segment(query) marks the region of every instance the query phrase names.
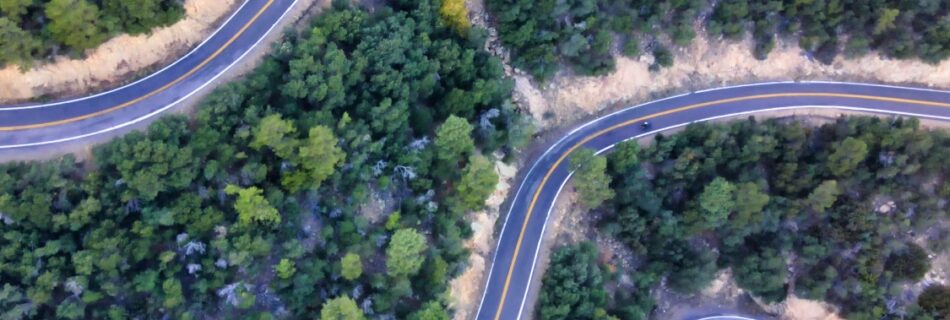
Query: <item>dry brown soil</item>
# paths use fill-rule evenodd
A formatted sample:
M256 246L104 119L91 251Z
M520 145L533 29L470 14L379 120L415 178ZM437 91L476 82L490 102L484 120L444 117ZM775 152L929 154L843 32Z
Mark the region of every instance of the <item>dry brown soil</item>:
M582 118L607 110L674 94L678 92L754 82L794 80L828 80L899 84L939 88L950 88L950 60L934 65L914 60L889 60L873 54L861 58L848 60L839 57L829 66L810 59L793 43L780 42L767 60L756 60L751 53L751 41L733 42L710 41L700 36L688 47L677 51L674 66L657 72L649 72L652 57L647 56L636 59L617 57L617 71L603 77L583 77L562 73L542 87L514 69L516 99L522 107L542 122L545 127L569 125Z
M491 258L489 256L493 251L495 240L494 225L500 214L500 207L507 197L510 190L512 181L518 168L500 161L496 161L495 170L499 177L499 182L496 186L495 190L487 200L485 210L469 213L469 219L474 235L463 244L471 253L466 271L450 283L451 300L450 305L455 311L455 319L469 319L474 318L484 285L484 277L487 273Z
M0 69L0 102L7 103L22 101L40 97L76 96L118 85L131 79L160 65L164 65L181 56L209 36L240 4L240 0L186 0L184 4L186 14L183 19L169 26L158 28L149 33L135 36L121 35L111 39L96 48L86 52L86 57L82 59L72 59L64 56L56 57L50 62L41 64L23 72L16 66L10 66Z

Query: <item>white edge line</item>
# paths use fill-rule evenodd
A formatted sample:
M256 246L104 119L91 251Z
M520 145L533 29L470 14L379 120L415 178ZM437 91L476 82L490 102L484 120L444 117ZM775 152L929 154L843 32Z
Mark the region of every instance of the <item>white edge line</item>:
M489 281L496 265L494 262L497 261L498 249L496 245L494 254L492 260L492 264L486 279L482 297L477 310L475 319L478 319L484 303L485 296L487 295ZM509 211L505 218L500 235L497 243L501 243L501 241L504 237L508 222L514 207L514 200L509 205ZM568 135L566 135L552 145L538 158L539 160L550 152L556 146L562 142ZM517 199L526 183L528 180L523 180L516 192L514 199ZM535 161L524 177L529 177L540 161Z
M711 88L679 94L645 102L620 109L581 125L565 135L570 135L596 122L619 113L643 106L663 101L693 94L711 92L738 88L764 86L784 84L828 84L875 87L880 87L940 93L950 93L950 90L944 90L903 86L880 84L837 81L805 80L801 81L788 80L790 81L777 81L753 83Z
M546 157L552 150L574 134L585 128L618 114L624 112L643 106L685 96L692 94L692 92L688 92L642 103L624 108L592 120L577 127L564 135L537 158L538 160L534 162L528 172L524 177L530 176L542 158ZM484 291L477 310L475 319L479 318L487 293L487 289L496 264L498 252L497 246L493 255L492 264L485 282ZM830 83L845 84L861 86L876 86L927 91L945 92L950 93L950 91L943 91L906 87L846 82L806 81L799 81L802 83ZM716 88L699 91L696 92L706 92L729 89L739 87L763 86L781 84L796 83L796 81L776 81ZM501 232L497 243L501 243L501 241L504 237L508 222L514 207L512 202L503 224ZM518 189L513 199L517 199L521 192L527 181L523 180ZM676 127L670 127L659 130L661 131L671 129ZM647 134L651 134L658 131L655 131ZM800 107L791 107L794 108L802 108Z
M537 159L532 165L528 172L524 177L529 177L542 158L546 157L554 148L558 146L572 135L585 128L617 114L645 105L664 101L688 95L692 93L684 93L642 103L624 108L590 121L579 126L564 135L557 141L549 146ZM477 310L475 319L478 319L487 294L487 290L497 259L498 251L497 246L494 251L491 268L489 269L489 273L486 279L483 294ZM501 241L504 237L508 222L514 207L512 202L509 207L509 211L505 218L499 238L497 243L501 243ZM513 199L517 199L521 192L527 181L523 180L518 189ZM771 83L762 83L759 85L766 85Z
M948 90L943 90L868 83L808 80L802 81L778 81L744 84L707 89L691 92L687 92L626 107L581 125L564 135L569 136L597 122L619 113L642 106L697 93L703 93L737 88L799 83L808 84L838 84L860 86L882 87L929 92L950 93ZM212 38L209 37L187 55L174 63L144 78L125 86L91 96L43 105L18 107L0 107L0 112L45 107L80 101L110 93L138 83L154 76L177 63L195 51ZM121 124L105 130L79 136L30 144L0 146L0 149L14 148L49 144L69 141L79 139L124 127L138 122L143 119L136 119L127 123ZM227 20L229 21L249 2L246 2ZM226 25L227 21L216 30L215 34ZM563 138L556 142L552 147L562 142ZM183 99L173 102L173 104L179 103ZM227 71L233 64L223 70ZM550 147L542 156L552 149ZM281 16L281 20L287 12ZM145 117L153 116L150 114ZM270 32L272 28L267 31Z
M865 83L854 82L840 81L832 81L810 80L797 81L803 83L828 84L836 84L859 85L864 85L869 86L890 88L903 89L909 89L919 91L931 92L942 93L950 93L950 90L914 87L894 85L883 84Z
M549 147L535 162L524 177L530 176L541 159L547 156L551 151L565 140L578 131L584 128L616 114L642 105L671 99L690 94L686 93L652 101L646 103L625 108L586 123L566 134L560 139ZM496 247L489 274L486 283L482 298L476 316L477 320L480 313L484 302L484 298L487 294L487 288L493 271L496 264L494 262L497 258L498 251ZM497 243L500 243L505 233L508 220L510 217L514 207L513 202L509 206L509 211L502 228L502 232ZM537 253L540 247L540 241L539 243L529 275L529 284L532 278L537 258ZM573 172L569 172L567 178L559 187L555 200L569 178L572 176ZM522 189L528 180L523 180L519 187L514 199L517 199ZM548 214L545 219L545 223L542 227L542 238L546 229L548 219L551 210L549 207ZM518 318L521 318L525 301L527 294L527 290L521 304ZM611 144L605 151L613 147Z
M731 86L715 88L709 88L696 91L693 93L703 93L708 92L717 91L721 89L731 89L736 88L751 87L763 85L785 84L789 84L800 83L793 80L786 81L774 81L770 82L758 83L740 84Z
M644 137L650 135L696 123L763 112L791 110L798 109L825 109L859 111L873 113L899 115L950 121L950 117L937 116L869 108L838 106L805 105L801 106L795 106L771 108L747 111L716 116L670 126L644 133L622 140L623 142ZM539 240L537 245L528 279L528 285L522 298L517 319L522 319L522 313L523 313L527 297L536 267L539 252L543 241L546 228L550 214L554 207L552 203L548 210ZM554 200L558 198L560 193L573 174L572 170L562 182L554 196ZM615 147L619 142L608 146L595 152L595 155L599 155ZM731 317L738 319L756 320L754 319L738 317ZM717 317L702 318L706 320L716 319Z
M12 107L6 107L0 106L0 112L5 111L10 111L43 108L50 107L63 104L79 102L115 92L135 85L151 78L159 74L176 65L180 62L194 54L197 50L201 49L203 45L209 41L219 33L232 19L238 15L241 11L251 0L245 0L213 33L186 54L167 66L140 79L120 87L88 96L67 100L43 104Z
M522 314L523 314L527 296L531 288L532 281L541 245L543 241L550 216L554 207L553 203L549 208L542 229L539 241L535 251L531 268L528 279L528 285L525 290L519 309L518 315L516 319L522 319ZM556 199L566 184L570 179L574 172L570 171L560 185L554 197Z
M123 128L130 125L140 122L155 115L163 112L175 106L180 102L189 98L209 85L239 62L265 39L273 30L279 24L275 22L258 40L235 60L220 72L212 77L211 79L181 98L157 110L128 122L94 132L76 136L54 140L16 145L6 145L0 146L0 150L26 147L39 146L76 140ZM300 0L295 0L291 4L278 19L277 22L282 21L285 17L298 2Z

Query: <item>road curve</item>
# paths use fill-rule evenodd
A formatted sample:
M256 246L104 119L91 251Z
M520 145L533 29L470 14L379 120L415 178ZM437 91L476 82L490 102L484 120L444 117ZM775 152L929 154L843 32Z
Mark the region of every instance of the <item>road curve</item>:
M748 85L701 91L672 97L625 109L584 124L553 144L536 160L518 188L505 220L476 319L521 319L546 223L555 198L569 177L566 158L575 148L586 147L604 152L620 141L652 133L641 131L637 123L648 120L660 131L700 121L771 110L804 107L833 108L876 113L910 116L950 121L950 92L934 90L863 84L822 82L780 82ZM119 129L141 121L167 110L207 85L240 60L265 37L295 4L297 0L247 0L211 37L178 61L147 77L126 86L83 98L44 104L0 106L0 150L35 147L76 140Z
M207 39L185 56L166 67L142 79L122 87L86 97L50 103L0 106L0 150L42 146L85 138L122 128L141 121L167 110L209 84L241 59L264 39L295 4L298 0L247 0Z
M548 217L558 194L570 176L567 157L575 149L583 147L605 152L619 142L696 122L741 115L753 115L757 112L801 108L825 108L914 117L950 121L950 91L946 91L866 84L826 82L780 82L747 85L700 91L667 98L628 108L605 116L582 125L554 143L536 159L521 183L513 198L501 232L476 319L519 319L532 317L523 313L527 296ZM639 123L649 120L655 131L645 132L640 128Z

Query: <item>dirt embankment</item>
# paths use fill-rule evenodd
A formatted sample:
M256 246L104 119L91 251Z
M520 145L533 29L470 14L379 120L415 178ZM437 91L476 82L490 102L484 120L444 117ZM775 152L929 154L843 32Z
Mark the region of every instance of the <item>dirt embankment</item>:
M466 271L458 277L452 280L450 284L452 301L451 306L455 311L454 319L461 320L474 318L480 301L485 279L491 260L489 255L493 253L493 246L495 242L494 226L500 215L500 207L507 197L511 188L512 181L517 171L517 167L496 160L495 170L499 177L499 182L491 196L486 200L486 208L482 211L471 213L469 219L474 234L464 245L471 253Z
M792 80L829 80L916 85L939 88L950 88L950 60L934 65L915 60L894 60L881 57L873 53L857 59L845 59L839 56L831 65L825 65L811 59L794 43L780 41L767 60L756 60L752 54L752 41L726 42L698 37L690 46L676 51L675 64L671 67L654 73L648 70L653 57L646 56L636 59L617 57L617 71L603 77L586 77L561 74L542 87L515 71L516 100L547 128L570 124L583 117L608 109L667 96L677 92L756 82Z
M39 65L22 73L17 66L10 66L0 69L0 103L11 103L24 101L40 97L55 97L76 96L118 85L177 59L206 38L241 4L241 0L185 0L184 5L187 14L183 19L170 26L155 29L151 33L134 36L121 35L111 39L94 49L89 50L84 59L71 59L67 57L57 57L51 62Z

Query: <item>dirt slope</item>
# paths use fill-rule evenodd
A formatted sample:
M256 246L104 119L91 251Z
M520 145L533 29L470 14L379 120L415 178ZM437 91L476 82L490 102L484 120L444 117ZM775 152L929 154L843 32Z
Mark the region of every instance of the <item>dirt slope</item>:
M609 108L615 104L624 105L646 101L684 91L755 82L787 80L825 80L858 81L877 83L908 84L940 88L950 88L950 61L935 65L913 60L891 60L872 54L857 59L847 60L840 57L831 65L825 65L810 59L793 43L780 43L765 61L757 60L752 56L751 41L735 42L723 42L698 38L691 45L676 52L676 62L672 67L652 74L648 69L652 57L633 59L619 56L616 71L604 77L581 77L562 74L540 89L524 76L516 75L516 96L521 104L548 127L572 123L579 118Z
M121 35L107 41L97 48L88 51L86 58L73 60L66 57L58 57L51 62L37 66L22 73L17 66L10 66L0 69L0 104L27 100L37 97L77 96L115 86L177 59L206 38L239 6L242 1L236 0L185 0L186 17L171 26L159 28L150 33L136 36Z
M471 239L465 242L464 246L472 252L469 258L468 267L465 272L450 282L450 290L452 299L451 306L455 311L454 319L460 320L474 318L480 301L485 279L491 258L488 256L494 252L492 246L495 242L494 227L500 213L500 207L506 198L511 188L511 184L518 168L500 161L496 161L495 170L499 177L499 182L496 186L495 190L486 201L486 207L483 211L474 212L469 215L472 229L474 233Z

